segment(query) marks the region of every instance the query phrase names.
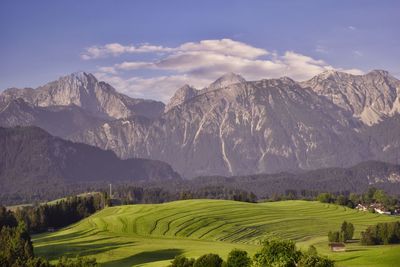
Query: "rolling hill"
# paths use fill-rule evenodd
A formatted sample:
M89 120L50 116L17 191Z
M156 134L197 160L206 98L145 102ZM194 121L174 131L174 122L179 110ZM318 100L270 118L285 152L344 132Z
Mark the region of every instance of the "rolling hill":
M369 225L396 219L387 216L361 212L340 206L324 204L316 202L292 201L261 203L256 204L216 200L188 200L159 204L120 206L107 208L76 224L54 233L46 233L34 237L35 253L54 259L62 255L72 256L77 254L94 257L105 266L166 266L173 257L182 253L193 258L209 252L220 253L224 258L232 248L246 249L251 255L256 251L261 240L272 235L295 240L300 248L305 248L313 243L321 253L337 260L339 266L394 266L400 251L400 246L362 247L356 244L349 244L347 253L332 254L328 249L327 231L339 228L344 219L355 224L355 238L359 237L361 231Z

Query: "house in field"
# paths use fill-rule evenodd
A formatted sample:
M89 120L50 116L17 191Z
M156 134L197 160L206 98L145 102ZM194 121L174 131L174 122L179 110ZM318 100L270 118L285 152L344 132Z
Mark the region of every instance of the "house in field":
M391 212L386 209L382 204L376 203L372 203L374 204L367 205L359 204L354 208L360 211L365 211L372 210L375 212L380 214L391 215Z
M346 248L344 243L334 242L333 242L329 244L330 247L332 252L342 252L346 251Z
M393 215L398 215L396 216L400 215L400 208L396 208L393 213Z
M364 211L368 211L368 208L365 206L361 204L358 204L356 207L357 210Z
M385 206L379 203L373 203L375 204L371 204L370 207L374 209L375 212L380 214L391 215L391 212L387 210Z
M391 215L391 212L389 211L385 211L384 209L378 208L374 208L375 212L380 214Z

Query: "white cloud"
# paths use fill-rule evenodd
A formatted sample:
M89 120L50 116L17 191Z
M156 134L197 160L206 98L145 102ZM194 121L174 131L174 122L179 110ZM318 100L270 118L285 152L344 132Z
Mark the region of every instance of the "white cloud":
M357 28L354 26L348 26L347 28L352 31L356 30Z
M223 39L219 40L203 40L197 43L193 42L190 42L183 44L176 49L177 51L186 52L192 51L203 52L210 52L219 54L235 56L252 59L265 55L270 54L267 50L259 48L254 47L247 44L229 39Z
M252 59L263 55L267 55L269 52L264 49L254 47L241 42L236 41L229 39L223 39L219 40L203 40L199 42L187 42L175 48L172 48L147 44L143 44L138 46L130 45L125 46L118 43L112 43L101 46L92 46L85 49L81 56L82 59L87 60L107 57L112 56L116 56L124 54L143 53L170 52L182 53L185 52L194 52L198 51L216 53L242 57Z
M271 53L267 50L229 39L207 40L185 43L175 48L170 48L146 44L146 48L142 46L124 46L116 44L111 44L91 50L91 58L112 55L120 55L124 53L143 53L137 51L144 51L157 53L161 51L165 52L154 61L125 61L113 65L99 68L96 76L110 83L119 90L129 95L136 97L154 98L166 101L170 98L177 88L186 83L201 88L206 86L224 73L231 72L240 74L248 80L256 80L264 78L275 78L285 76L298 80L306 80L326 70L335 69L359 74L363 72L356 69L346 70L335 68L324 61L315 59L292 51L287 51L281 55L276 52ZM146 70L157 71L158 76L147 78L133 76L132 71L147 71Z
M125 70L133 70L140 69L151 68L155 67L153 62L143 62L141 61L127 62L126 61L115 65L113 66L115 67L110 67L114 69L114 72L116 69Z
M200 89L205 84L209 83L210 80L183 74L182 75L159 76L150 78L134 77L128 78L126 79L116 75L111 75L103 72L99 72L94 75L99 79L108 82L121 92L136 98L143 98L160 100L166 102L167 102L177 89L185 84L189 84Z
M173 49L165 47L152 45L148 44L144 44L137 46L130 45L126 46L122 45L118 43L110 43L112 44L107 44L103 46L92 46L86 49L81 55L81 59L87 60L121 55L127 53L146 53L165 52L169 52Z

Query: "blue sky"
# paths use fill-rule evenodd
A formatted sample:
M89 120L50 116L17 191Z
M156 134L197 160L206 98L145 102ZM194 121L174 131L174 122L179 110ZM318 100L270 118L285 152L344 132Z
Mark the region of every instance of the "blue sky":
M35 87L75 71L93 72L98 78L109 82L118 90L133 96L165 100L181 85L188 83L200 88L226 72L237 72L249 80L282 76L286 75L298 80L307 79L321 71L332 68L357 74L374 69L385 69L400 78L400 1L348 1L161 1L14 1L2 0L0 4L0 90L10 87Z

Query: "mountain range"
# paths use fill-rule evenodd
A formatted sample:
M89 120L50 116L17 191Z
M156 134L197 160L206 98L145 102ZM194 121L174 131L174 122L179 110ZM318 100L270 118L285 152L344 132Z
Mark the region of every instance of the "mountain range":
M99 81L90 73L74 73L35 89L8 89L0 94L0 126L6 127L36 125L59 137L113 151L121 158L146 158L167 162L184 177L219 175L226 176L308 170L331 167L348 167L367 160L378 160L400 164L400 81L385 71L376 70L363 75L353 75L336 71L326 71L307 81L297 82L287 77L249 81L234 73L227 73L205 88L199 89L186 85L179 89L166 105L158 101L135 99L122 94L105 82Z

